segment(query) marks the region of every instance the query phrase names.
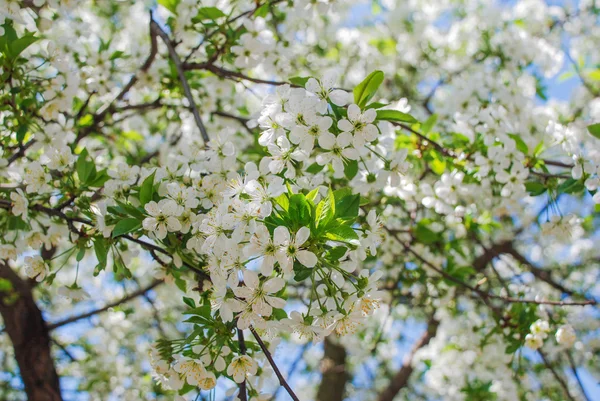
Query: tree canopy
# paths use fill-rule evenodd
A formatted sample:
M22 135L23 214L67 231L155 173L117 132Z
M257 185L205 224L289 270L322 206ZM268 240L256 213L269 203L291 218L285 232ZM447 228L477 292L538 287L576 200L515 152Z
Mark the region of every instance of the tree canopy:
M11 400L307 400L592 401L599 393L600 214L600 5L595 1L367 0L152 0L120 1L0 0L0 312L0 398Z

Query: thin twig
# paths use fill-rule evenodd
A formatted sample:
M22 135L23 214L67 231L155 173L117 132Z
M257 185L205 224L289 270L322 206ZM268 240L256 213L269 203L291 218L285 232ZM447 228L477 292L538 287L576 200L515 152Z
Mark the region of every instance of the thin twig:
M250 326L250 330L255 338L270 364L277 377L279 380L280 385L284 387L291 398L295 401L299 401L299 399L289 385L281 373L274 360L273 359L271 354L267 347L262 340L258 334L252 326Z
M151 30L162 39L167 47L170 57L174 64L184 91L185 96L187 99L195 121L199 129L205 144L207 144L210 139L207 132L196 105L188 82L184 70L184 66L181 61L169 36L152 18L151 20Z
M244 337L243 330L242 330L238 328L237 331L239 347L240 347L240 354L245 356L246 352L246 347ZM245 380L240 383L239 384L239 392L238 397L240 401L247 401L247 395L246 380Z
M550 371L562 388L565 394L570 401L575 401L574 397L570 393L568 386L564 379L560 376L552 364L550 363L545 354L540 348L538 351L545 365Z
M70 324L83 319L91 317L97 314L102 313L112 308L136 298L139 296L142 296L159 285L165 281L159 280L154 280L151 284L132 293L122 298L115 301L109 303L103 307L93 310L89 312L67 318L57 322L48 325L48 330L50 331L56 329L65 325Z
M575 377L578 384L580 388L581 393L585 399L587 401L591 401L586 392L585 387L582 382L578 372L577 369L575 362L572 355L570 351L565 351L570 366L573 374Z

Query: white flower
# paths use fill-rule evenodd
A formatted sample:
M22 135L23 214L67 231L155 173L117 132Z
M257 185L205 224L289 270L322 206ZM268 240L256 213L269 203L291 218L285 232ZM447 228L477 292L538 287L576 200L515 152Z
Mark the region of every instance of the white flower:
M325 133L327 133L333 122L333 121L329 116L307 115L305 119L306 125L297 125L290 131L290 140L293 144L297 144L304 151L309 154L311 153L314 147L314 140L320 138Z
M359 155L356 149L352 147L352 135L346 132L341 133L337 137L333 134L326 132L319 137L318 142L320 147L327 151L318 155L316 160L319 165L332 164L335 178L342 178L344 175L344 160L357 160Z
M44 169L39 162L33 162L25 167L24 176L24 180L27 185L26 190L27 193L43 192L47 192L51 187L47 184L52 181L51 175L46 173Z
M197 208L200 202L196 195L198 195L195 189L176 182L171 182L167 184L167 188L168 196L176 202L177 204L189 209Z
M212 372L205 372L205 374L198 381L198 386L203 390L209 390L213 389L216 385L216 378L214 373Z
M55 147L50 147L44 155L48 160L47 165L49 169L61 171L75 161L75 158L71 152L71 149L67 146L63 146Z
M300 339L305 339L313 341L314 343L318 342L322 339L324 334L324 330L320 327L309 324L305 321L303 317L300 313L296 311L292 311L290 314L290 318L283 321L282 322L287 325L293 333L297 334Z
M292 238L287 227L279 226L274 231L274 243L279 249L277 250L276 257L283 271L287 273L291 272L293 268L293 262L295 258L297 260L303 265L310 268L314 267L318 262L316 255L312 252L301 247L308 239L310 235L310 229L307 227L301 227L293 238Z
M321 100L329 101L338 106L343 106L348 103L350 96L346 91L339 89L335 89L334 86L337 81L338 75L334 72L328 72L319 80L311 78L306 82L305 88L309 91L317 95Z
M266 226L260 224L250 239L250 243L245 247L244 252L247 257L256 257L262 259L260 269L261 274L267 277L271 275L276 260L275 256L277 249Z
M173 232L181 230L182 226L178 218L183 212L183 208L174 201L169 199L162 199L157 203L153 201L149 202L145 205L145 209L151 217L148 217L144 219L142 224L144 229L152 233L159 239L164 239L168 232Z
M576 335L575 331L571 325L566 324L561 326L557 331L555 336L557 343L567 348L572 347L576 340Z
M242 383L246 378L246 377L255 375L257 373L258 365L250 356L246 355L239 355L233 359L227 369L227 374L232 377L236 383Z
M285 177L291 179L295 178L295 168L292 161L304 161L308 156L307 151L300 149L293 149L288 139L284 136L277 138L277 139L275 144L269 144L268 147L269 152L272 156L269 165L269 169L272 174L278 174L286 168Z
M124 163L119 163L115 169L108 170L108 175L112 178L122 183L122 184L131 185L135 184L138 178L140 171L140 166L130 166Z
M537 350L543 346L543 339L541 336L530 333L526 335L525 340L525 345L531 349L533 350Z
M202 379L207 373L205 368L202 362L187 358L183 358L176 363L172 368L183 377L189 385L196 386L199 384Z
M523 165L517 164L519 165L513 165L510 172L503 170L497 172L496 176L496 180L501 183L505 184L501 191L501 196L505 197L509 197L512 195L517 196L525 191L524 180L529 176L529 171Z
M28 214L28 207L29 203L25 195L21 189L17 187L16 192L11 192L10 197L12 201L12 213L16 216L21 215L23 219L26 219Z
M8 244L0 244L0 259L5 260L9 259L13 261L17 259L18 255L17 249L14 245Z
M546 320L539 319L531 325L530 328L531 334L539 336L543 339L547 338L547 336L550 330L549 324Z
M265 186L264 186L256 180L251 180L246 186L246 193L250 196L252 201L260 205L259 208L259 215L264 218L269 216L271 214L273 206L271 200L285 192L286 188L283 183L285 183L281 177L275 177L278 179Z
M91 298L90 297L89 293L80 287L76 286L71 287L63 286L58 289L58 294L62 297L68 300L79 301Z
M364 246L368 247L372 255L376 255L377 251L377 247L381 244L383 237L382 228L383 226L378 217L375 210L373 209L367 214L367 222L369 226L365 233L365 237L362 242L363 242Z
M244 304L240 301L234 298L227 298L227 288L223 286L218 288L213 292L211 300L211 309L219 311L221 318L224 322L229 322L233 320L233 313L241 312L244 308Z
M49 269L42 257L38 255L33 256L29 256L25 257L24 262L24 271L27 276L32 279L35 278L37 282L41 282L46 277L49 272Z
M408 149L403 148L396 152L395 152L391 160L389 168L390 172L390 186L396 187L400 185L401 179L407 172L410 166L410 165L406 160L408 153Z
M257 273L247 269L244 273L244 286L233 288L233 292L237 297L245 299L248 305L252 308L253 312L263 317L267 317L271 316L273 308L282 309L285 305L285 300L271 295L281 290L285 286L285 281L279 277L274 277L269 279L265 282L261 283Z
M354 147L360 150L366 143L374 141L377 137L378 133L376 126L372 122L376 119L377 114L375 109L368 109L361 113L360 107L355 104L351 104L348 108L347 119L343 119L338 122L338 128L343 131L353 133L354 137L353 139Z

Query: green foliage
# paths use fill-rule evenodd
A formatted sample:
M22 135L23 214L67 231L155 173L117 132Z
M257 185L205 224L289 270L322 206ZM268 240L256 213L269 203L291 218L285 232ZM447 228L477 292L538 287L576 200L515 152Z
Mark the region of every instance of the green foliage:
M180 0L158 0L158 4L163 6L167 9L174 14L176 14L176 10L178 3L179 5Z
M135 218L126 218L118 221L113 230L112 237L114 238L126 234L136 231L141 228L142 225L140 220Z
M310 78L311 77L292 77L287 80L292 84L301 87L305 87L306 84Z
M589 125L587 128L589 133L593 136L599 139L600 139L600 123L594 123L596 124Z
M156 172L155 171L145 179L142 184L140 188L139 194L139 198L141 206L143 206L152 200L154 193L154 180Z
M354 96L354 102L361 108L365 106L368 101L372 98L383 81L384 79L384 75L382 71L375 71L370 74L359 84L355 88L353 92Z
M408 114L395 110L377 110L377 119L382 120L394 122L399 122L414 123L418 121L412 116Z
M294 233L302 227L309 227L311 231L311 237L317 240L324 239L351 244L359 238L352 226L358 217L359 210L360 196L353 194L349 188L333 191L329 189L327 195L315 206L314 199L319 191L312 191L308 195L287 193L281 195L275 199L278 206L271 215L265 219L265 223L271 232L278 226L286 226Z
M221 10L215 7L201 7L198 11L197 17L192 21L197 22L205 20L213 20L213 21L226 16Z

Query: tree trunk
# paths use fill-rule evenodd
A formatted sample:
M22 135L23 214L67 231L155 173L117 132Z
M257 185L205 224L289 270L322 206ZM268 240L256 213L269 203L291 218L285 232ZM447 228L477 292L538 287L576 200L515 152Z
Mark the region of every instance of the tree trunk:
M322 364L322 380L317 393L317 401L342 401L344 398L345 388L348 377L345 364L346 352L343 346L333 343L330 339L326 338L324 342L324 354Z
M23 280L4 262L0 262L0 280L5 280L9 282L11 288L6 291L0 293L0 313L3 317L5 328L13 344L15 356L17 361L24 386L29 401L62 401L58 376L56 372L50 350L50 336L45 322L40 311L35 303L30 286Z

